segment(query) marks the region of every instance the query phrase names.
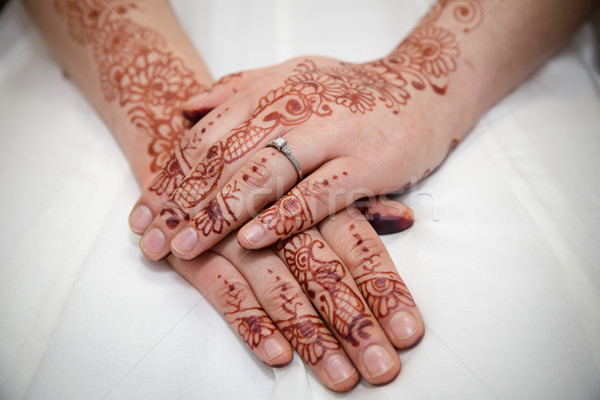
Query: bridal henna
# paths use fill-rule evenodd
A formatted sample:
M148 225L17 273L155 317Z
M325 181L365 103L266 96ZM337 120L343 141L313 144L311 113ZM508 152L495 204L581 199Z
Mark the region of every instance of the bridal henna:
M143 131L151 139L146 151L151 160L149 167L152 173L163 169L151 187L158 193L170 192L181 180L185 174L184 165L192 162L186 154L192 144L188 142L188 149L182 148L177 152L173 152L182 137L186 124L180 108L183 102L191 96L207 89L195 80L193 71L188 68L181 59L168 50L163 36L155 30L138 24L130 18L129 14L145 3L139 0L54 0L55 9L66 21L70 36L80 45L90 47L97 67L102 91L107 101L117 101L119 105L125 108L131 123Z
M341 261L337 259L315 229L313 228L277 244L275 248L308 297L309 297L356 365L367 378L374 379L386 375L385 379L392 379L399 371L399 363L391 348L385 348L390 345L380 328ZM373 369L374 365L366 360L372 352L377 353L378 359L386 359L381 363L386 364L384 368ZM360 353L364 359L358 359Z
M305 362L311 365L315 365L322 360L329 350L339 350L340 346L337 341L331 334L321 319L316 315L308 314L298 315L298 308L301 304L298 300L299 295L289 298L283 293L279 295L283 302L281 306L282 310L290 316L286 319L281 319L276 321L280 330L288 340ZM285 287L281 289L285 292Z
M224 178L229 180L231 165L253 153L270 139L310 120L328 118L344 109L356 114L368 114L379 108L388 109L395 114L400 114L402 107L408 104L414 90L423 91L430 89L436 96L442 96L447 92L449 85L448 77L457 69L457 60L460 56L459 37L467 30L475 28L483 17L482 0L446 0L437 4L410 36L406 39L386 58L365 64L353 64L341 62L333 65L318 66L311 58L300 62L280 87L270 91L258 101L258 105L247 120L232 130L228 136L215 143L172 194L162 213L162 218L156 219L152 225L162 231L167 243L183 226L180 221L193 221L194 214L203 208L217 190L225 185ZM310 226L301 222L310 220L314 223L322 218L322 214L309 216L305 208L299 207L296 220L300 222L289 230L289 221L281 221L272 225L285 235ZM153 257L163 256L168 249L164 245L162 249L145 249L146 255ZM244 193L240 201L246 201L254 193ZM230 226L235 229L243 220L236 214L238 221ZM203 232L216 232L203 224ZM188 256L196 256L198 252L192 252Z
M350 207L338 213L334 217L323 220L319 225L319 229L324 239L347 267L371 310L396 347L405 348L415 345L421 338L424 332L424 325L422 319L410 292L395 268L394 264L380 239L370 226L367 220L357 208ZM391 208L383 205L381 201L377 201L372 208L381 210L384 214Z
M226 297L227 311L224 311L224 315L232 326L237 325L237 331L242 338L251 349L258 347L262 340L272 337L277 328L273 324L262 308L257 306L249 307L243 305L245 300L242 289L234 283L230 283L219 275L218 278L221 279L227 292Z
M280 248L284 259L288 267L310 299L318 304L318 308L327 319L331 322L331 326L340 338L346 340L353 346L358 346L360 338L367 339L371 336L366 328L373 325L372 321L360 296L344 282L345 270L341 262L334 260L320 260L314 250L325 248L325 243L319 240L315 240L310 234L301 233L283 243ZM316 293L321 293L317 300Z
M353 236L356 240L354 254L363 254L360 262L362 271L353 275L358 286L377 319L387 317L391 312L396 310L402 304L411 307L415 307L415 303L406 286L395 271L382 271L381 254L373 254L359 233L354 233ZM355 229L355 225L350 225L349 230L352 233Z
M307 364L326 385L335 390L348 390L358 381L358 373L348 359L338 341L332 334L326 324L319 316L310 300L283 261L270 248L249 253L235 241L235 235L230 235L226 240L220 243L208 252L204 253L201 258L214 251L235 264L240 273L245 277L255 293L258 300L275 325ZM236 262L244 258L244 263Z

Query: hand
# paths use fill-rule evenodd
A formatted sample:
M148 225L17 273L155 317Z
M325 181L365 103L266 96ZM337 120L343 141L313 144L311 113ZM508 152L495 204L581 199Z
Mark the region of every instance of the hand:
M415 345L423 336L424 328L422 318L408 290L402 281L383 245L369 224L356 208L351 207L324 221L319 225L278 244L275 248L249 252L239 246L233 234L193 261L185 261L172 257L167 258L173 268L199 289L224 317L254 353L265 363L272 366L283 366L292 359L290 343L323 384L335 391L349 390L358 382L360 373L371 384L383 384L392 380L400 371L400 362L393 346L402 349ZM394 205L410 220L412 212L399 203ZM379 203L373 206L381 214L391 209Z

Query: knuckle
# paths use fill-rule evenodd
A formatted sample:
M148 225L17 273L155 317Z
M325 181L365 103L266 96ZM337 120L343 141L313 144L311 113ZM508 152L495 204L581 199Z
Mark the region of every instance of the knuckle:
M371 263L374 258L380 258L386 251L384 245L380 242L378 238L365 237L358 235L347 237L347 248L349 248L350 258L357 267L365 263Z
M289 277L277 277L281 279L277 279L268 286L264 292L264 298L261 299L261 304L263 304L265 308L279 307L289 299L296 298L303 296L303 293L297 282L293 279Z
M267 163L267 159L250 160L245 166L243 166L239 172L238 180L240 183L242 190L247 193L256 193L260 194L266 191L266 187L273 175L273 169L271 165Z
M215 291L216 297L226 304L227 304L227 300L234 298L240 308L246 308L255 306L255 300L252 289L248 283L248 282L241 278L229 278L224 280L222 285L219 285Z
M326 214L332 214L335 210L336 197L338 196L338 186L332 184L330 180L326 179L319 179L319 180L312 182L307 191L311 194L308 197L308 207L317 210L325 210L330 211Z

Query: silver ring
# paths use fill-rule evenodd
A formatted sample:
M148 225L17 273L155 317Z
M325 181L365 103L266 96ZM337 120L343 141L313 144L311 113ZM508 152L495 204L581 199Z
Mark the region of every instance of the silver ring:
M303 180L303 172L301 166L291 152L287 144L286 140L281 137L278 137L270 142L267 146L269 147L273 147L278 150L282 153L288 158L295 168L299 176L299 180Z

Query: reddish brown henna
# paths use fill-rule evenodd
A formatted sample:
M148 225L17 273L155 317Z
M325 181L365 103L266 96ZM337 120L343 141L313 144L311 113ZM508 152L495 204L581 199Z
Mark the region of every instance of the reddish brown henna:
M258 347L262 340L273 336L277 328L273 324L261 307L243 307L244 296L242 291L236 284L223 280L225 286L227 291L227 305L229 311L225 311L224 315L232 326L235 325L238 333L251 349Z
M300 231L304 228L310 227L315 222L311 211L310 202L327 193L329 184L327 180L311 182L307 185L296 186L276 203L258 216L257 219L266 228L274 231L279 237L286 237L295 232Z
M184 175L183 166L188 163L184 160L185 151L180 151L172 157L173 151L183 135L185 122L179 106L188 98L206 89L194 79L194 72L185 66L182 60L167 50L164 38L156 31L138 24L128 17L128 13L144 3L138 0L54 0L55 10L65 18L70 36L79 44L91 47L94 59L98 67L101 87L107 101L116 101L126 109L132 123L146 133L150 139L148 154L151 158L150 169L153 173L162 168L162 172L151 186L159 194L172 191L180 182Z
M355 276L355 281L374 314L378 319L386 317L391 313L402 306L415 307L415 303L407 287L396 272L386 271L381 270L380 254L371 254L370 248L364 245L362 238L357 232L353 234L357 241L355 247L365 254L361 261L361 269L364 271ZM351 233L354 229L352 224L349 229Z
M414 224L414 219L409 216L404 215L398 216L387 216L382 217L380 213L371 213L365 212L364 215L375 231L380 235L384 235L398 233L408 229Z
M298 295L288 298L285 293L287 289L284 287L280 289L279 297L283 300L281 307L289 316L289 318L277 320L276 323L282 333L290 342L304 361L313 366L323 359L327 351L340 349L339 344L329 331L323 322L318 316L309 314L298 315L298 309L302 304L298 299Z
M343 281L347 271L339 260L321 260L315 253L319 250L325 248L325 244L319 240L313 239L309 233L301 233L287 240L278 246L283 253L283 257L288 267L310 299L316 300L316 291L321 292L317 303L321 312L341 339L348 341L353 346L358 346L360 337L364 339L371 336L365 329L373 324L366 309L365 305L359 295Z
M192 172L172 195L167 214L183 215L208 198L217 189L223 168L249 154L280 128L302 124L312 118L323 118L331 116L336 110L345 109L353 113L363 114L373 111L379 104L392 110L397 114L410 98L411 89L424 90L430 87L437 95L444 95L448 89L447 77L457 69L457 59L460 54L456 33L437 24L442 15L448 15L456 21L461 29L473 29L480 21L483 16L481 0L443 0L424 19L417 29L385 59L365 64L340 63L333 66L318 67L310 58L298 64L293 75L289 76L279 88L271 91L259 101L258 105L249 119L234 129L229 137L219 142L208 152L204 161L196 166ZM300 221L308 221L312 219L303 205L301 196L286 205L290 212L295 208L299 214L293 217ZM280 232L291 232L288 221L282 221L273 228Z
M233 181L235 183L227 185L223 191L215 198L211 200L207 206L199 213L196 216L193 220L195 224L197 231L207 236L211 233L215 233L219 234L223 232L224 226L230 226L232 221L237 221L236 218L228 203L239 198L234 194L240 191L237 187L237 182ZM224 207L226 214L222 212Z

